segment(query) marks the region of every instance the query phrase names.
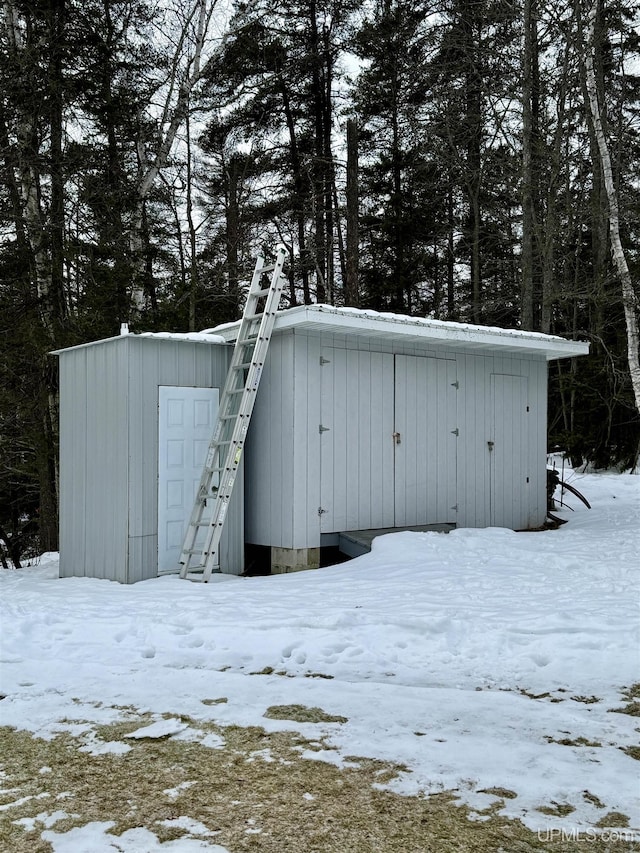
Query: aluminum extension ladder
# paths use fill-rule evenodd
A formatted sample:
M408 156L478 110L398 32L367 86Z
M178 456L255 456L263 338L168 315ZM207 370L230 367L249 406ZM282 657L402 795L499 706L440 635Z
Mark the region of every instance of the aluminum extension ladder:
M267 266L262 256L258 257L249 290L230 366L220 401L216 426L208 450L206 460L180 556L180 578L187 578L189 573L202 573L202 582L208 582L215 566L219 561L219 548L222 532L234 485L281 296L286 279L282 273L286 255L286 247L278 246L275 264ZM211 514L207 513L207 501L215 500ZM204 541L200 544L198 533L205 531ZM266 285L265 278L271 273L270 283Z

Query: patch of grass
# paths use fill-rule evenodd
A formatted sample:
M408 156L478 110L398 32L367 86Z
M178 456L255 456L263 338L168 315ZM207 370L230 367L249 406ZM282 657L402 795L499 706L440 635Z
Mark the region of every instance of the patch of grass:
M610 827L625 828L629 827L629 819L627 815L619 812L610 812L600 819L596 825L599 828L608 828Z
M567 803L557 803L556 801L552 801L551 805L538 807L537 811L543 814L559 817L564 817L574 812L575 811L575 807Z
M215 706L215 705L228 703L228 697L221 697L214 699L205 699L201 700L202 704L209 706Z
M528 691L523 688L520 688L519 693L522 695L534 700L544 699L548 699L552 703L559 703L564 701L564 699L554 696L547 691L540 694L535 694Z
M583 796L584 800L592 804L597 808L605 808L605 804L596 796L587 790L583 792Z
M556 739L550 736L546 736L546 742L569 746L603 747L600 742L590 741L584 737L580 737L573 739L568 738Z
M640 683L636 683L622 690L622 698L628 702L625 706L620 708L610 709L612 712L619 713L623 713L632 716L640 717Z
M502 799L513 799L517 797L517 794L513 791L509 789L498 787L493 787L491 788L483 789L479 792L482 793L489 794L498 797Z
M640 701L640 682L634 684L627 688L623 689L622 695L625 700L630 701L635 700Z
M640 746L629 746L627 747L620 747L620 749L632 758L636 760L640 761Z
M8 728L0 728L0 769L3 773L4 802L17 804L0 812L0 850L12 853L52 853L51 845L41 839L42 821L31 832L14 821L64 809L68 816L50 828L59 833L92 821L115 821L111 834L118 835L133 827L146 827L163 842L187 837L186 830L160 823L183 815L203 823L213 835L207 839L237 853L456 853L534 853L567 853L567 845L555 840L542 842L519 822L492 814L484 821L469 821L469 810L456 804L451 791L429 797L403 797L378 787L407 768L364 757L342 769L328 763L301 758L300 747L310 745L299 733L266 731L258 727L220 726L190 722L193 726L224 737L225 748L212 750L194 742L172 739L135 741L126 755L94 755L78 752L83 740L64 733L48 741ZM590 841L571 842L570 853L627 853L629 843ZM123 723L100 727L102 738L115 741L132 728L131 719ZM603 818L603 826L623 826L626 816L611 813ZM139 727L150 718L141 714L132 725ZM271 760L254 761L256 752L268 755ZM490 791L506 796L511 793L498 787ZM46 766L51 772L39 773Z
M348 722L348 718L338 715L332 715L327 713L320 708L294 704L295 705L270 706L265 713L264 717L277 720L290 720L302 723L344 723Z
M586 704L594 704L599 702L602 700L598 697L594 696L587 696L578 695L570 697L572 700L578 702Z

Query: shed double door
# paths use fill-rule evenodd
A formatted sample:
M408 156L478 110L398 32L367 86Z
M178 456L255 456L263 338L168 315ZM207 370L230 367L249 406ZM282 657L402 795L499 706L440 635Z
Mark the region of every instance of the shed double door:
M320 526L323 533L447 522L455 523L457 442L456 435L456 360L341 349L328 349L322 352L320 443L321 447Z

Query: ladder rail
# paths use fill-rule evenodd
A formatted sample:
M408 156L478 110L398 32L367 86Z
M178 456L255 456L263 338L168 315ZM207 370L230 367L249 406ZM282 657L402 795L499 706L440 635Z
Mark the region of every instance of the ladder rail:
M190 571L202 569L204 582L208 582L213 571L247 433L283 288L286 280L282 273L287 249L281 245L277 250L275 264L266 266L262 255L257 259L233 353L220 401L216 425L210 442L180 556L180 577L185 579ZM200 546L196 542L199 530L206 528L204 543ZM208 501L213 501L210 518L204 520ZM271 273L269 288L263 286L264 276ZM191 565L198 556L199 564Z

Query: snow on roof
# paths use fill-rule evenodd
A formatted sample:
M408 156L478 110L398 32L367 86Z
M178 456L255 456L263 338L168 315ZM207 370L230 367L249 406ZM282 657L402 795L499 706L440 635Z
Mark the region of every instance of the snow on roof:
M141 333L136 337L146 337L204 343L224 344L228 342L223 337L217 334L211 334L208 330L201 332L175 333L171 332L147 332Z
M122 334L112 337L89 342L58 350L54 350L51 354L57 355L61 353L81 348L98 345L119 340L123 338L132 338L136 340L155 339L162 339L175 341L208 344L224 345L229 342L219 334L212 334L208 332L190 332L186 333L166 332L145 332L137 334L131 333Z
M588 342L566 340L562 337L520 330L467 324L368 310L316 304L296 307L279 312L274 327L275 332L291 329L342 332L351 336L356 335L393 339L402 338L405 342L427 344L431 346L483 350L498 349L505 352L520 353L526 351L543 355L549 360L588 354L589 348ZM222 336L228 341L234 341L241 321L237 321L206 330Z

